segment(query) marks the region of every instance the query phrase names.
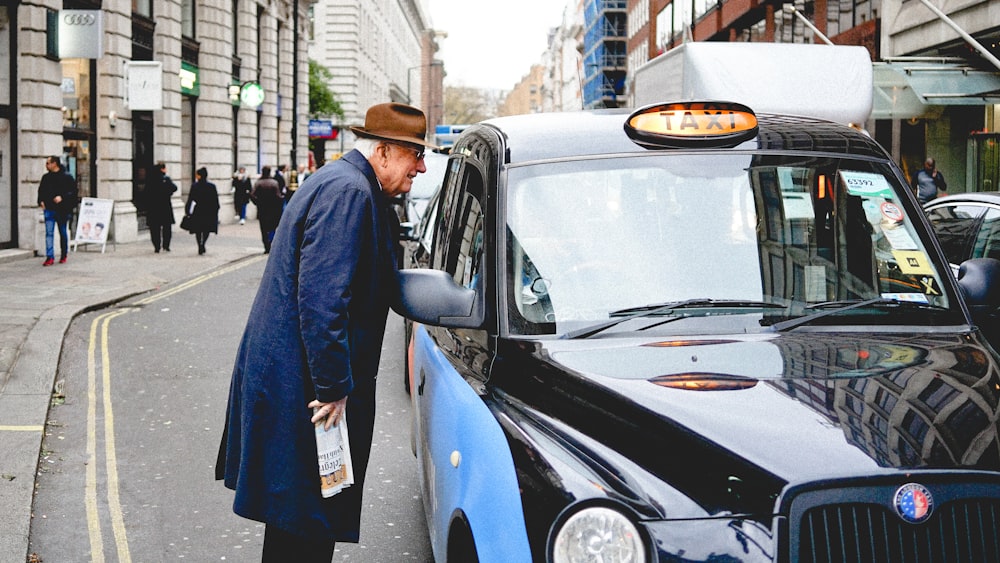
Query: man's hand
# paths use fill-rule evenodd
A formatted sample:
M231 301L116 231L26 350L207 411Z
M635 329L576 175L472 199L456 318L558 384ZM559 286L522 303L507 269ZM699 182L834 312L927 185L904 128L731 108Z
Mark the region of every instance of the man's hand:
M324 419L324 429L328 430L339 422L346 409L347 396L337 401L329 403L323 403L317 400L311 401L307 406L315 411L310 421L315 424Z

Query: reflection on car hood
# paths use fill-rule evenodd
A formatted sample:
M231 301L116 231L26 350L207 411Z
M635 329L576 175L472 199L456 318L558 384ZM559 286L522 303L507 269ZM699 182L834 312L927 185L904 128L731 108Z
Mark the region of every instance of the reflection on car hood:
M515 346L514 364L525 363L498 385L553 427L580 429L576 440L616 452L603 458L629 460L684 491L691 499L705 494L700 504L734 512L767 509L784 484L917 468L961 468L998 470L998 411L1000 382L993 357L970 335L894 336L881 334L845 335L785 334L710 340L668 341L645 339L606 339L598 341L543 341ZM721 491L734 479L766 488L756 500L742 498L749 506L728 506Z

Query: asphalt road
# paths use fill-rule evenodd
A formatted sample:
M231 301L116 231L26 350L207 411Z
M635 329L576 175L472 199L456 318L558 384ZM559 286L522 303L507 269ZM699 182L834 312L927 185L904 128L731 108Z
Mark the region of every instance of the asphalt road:
M75 318L66 336L58 374L60 395L55 397L49 414L40 473L37 480L29 552L41 562L106 561L259 561L264 525L235 516L231 511L233 493L214 480L214 467L223 422L231 370L239 339L264 266L263 258L235 264L185 283ZM333 561L432 561L414 461L410 447L410 406L402 382L402 320L390 313L380 372L375 437L366 483L360 544L338 544Z

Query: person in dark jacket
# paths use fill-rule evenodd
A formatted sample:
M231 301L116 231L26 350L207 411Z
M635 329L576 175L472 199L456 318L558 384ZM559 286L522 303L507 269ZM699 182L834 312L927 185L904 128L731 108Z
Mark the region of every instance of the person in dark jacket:
M272 241L282 214L283 204L283 199L279 183L271 175L271 170L270 166L264 166L261 171L261 176L255 183L251 195L251 199L258 209L258 221L265 254L270 252Z
M924 163L923 168L917 172L914 179L913 186L917 193L918 200L921 204L925 204L947 190L947 184L943 174L936 167L936 161L932 158L927 158Z
M187 230L195 235L198 246L199 256L206 253L206 243L211 233L218 233L218 216L220 205L216 185L208 181L206 167L201 167L196 172L196 180L192 185L185 208L185 212L188 217L187 222Z
M331 561L336 541L359 542L363 482L370 452L375 414L375 385L389 305L398 295L395 255L393 197L408 192L415 176L426 171L423 160L427 119L421 109L390 102L371 107L366 114L365 126L351 128L358 137L354 150L318 170L304 182L286 208L277 230L267 264L237 353L215 476L236 492L233 511L242 517L266 523L262 561ZM346 417L355 483L332 497L322 497L314 425L330 427Z
M54 232L58 226L60 241L60 263L66 263L68 255L68 230L67 226L70 221L78 199L77 187L75 179L65 172L58 156L48 156L45 164L47 171L41 179L37 196L37 203L43 210L45 228L46 258L42 266L49 266L55 263L54 246Z
M246 212L248 203L251 201L252 183L246 172L246 167L240 167L233 177L233 195L236 214L235 218L242 226L246 221Z
M146 211L147 223L149 227L151 240L155 253L159 253L161 248L169 253L172 236L172 226L175 222L172 200L172 194L177 191L177 186L166 172L166 165L163 161L156 164L155 173L150 175L146 188L146 198L147 206Z

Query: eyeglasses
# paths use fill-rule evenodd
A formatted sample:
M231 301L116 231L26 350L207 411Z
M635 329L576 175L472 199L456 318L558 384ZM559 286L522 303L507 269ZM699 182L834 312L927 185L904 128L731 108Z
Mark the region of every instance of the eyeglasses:
M411 152L415 157L416 161L420 161L424 159L425 153L424 149L416 149L412 147L404 145L399 144L395 144L395 146L405 149Z

